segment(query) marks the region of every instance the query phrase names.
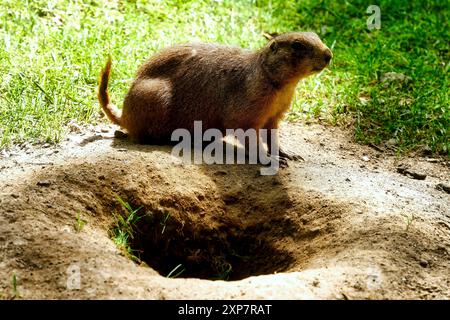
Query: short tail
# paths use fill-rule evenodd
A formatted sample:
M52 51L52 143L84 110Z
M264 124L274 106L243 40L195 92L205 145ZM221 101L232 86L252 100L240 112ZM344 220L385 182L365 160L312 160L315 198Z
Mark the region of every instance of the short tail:
M99 102L103 110L109 119L114 123L121 126L121 110L120 110L110 102L110 99L108 91L108 84L112 61L110 56L105 66L102 70L100 76L100 82L97 94Z

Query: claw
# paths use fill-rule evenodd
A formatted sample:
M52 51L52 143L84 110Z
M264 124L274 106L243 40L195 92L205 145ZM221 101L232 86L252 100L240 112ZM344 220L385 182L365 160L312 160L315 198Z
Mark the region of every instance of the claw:
M295 154L291 152L280 149L279 151L279 155L280 159L290 160L295 161L305 161L304 158L297 154ZM280 162L281 164L281 161Z
M289 166L288 163L287 159L279 156L275 157L276 156L269 156L272 158L276 161L278 162L280 168L285 168Z
M280 168L284 168L289 167L288 162L286 158L280 157L279 160L279 164Z

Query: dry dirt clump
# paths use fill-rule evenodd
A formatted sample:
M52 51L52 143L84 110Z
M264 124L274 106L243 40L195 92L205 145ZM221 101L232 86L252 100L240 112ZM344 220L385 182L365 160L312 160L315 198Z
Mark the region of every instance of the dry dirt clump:
M450 298L450 195L437 185L448 185L450 172L448 160L415 157L400 159L388 152L354 144L346 133L338 129L319 126L284 125L282 141L305 158L305 162L292 162L275 176L261 176L257 165L186 165L170 155L170 147L141 146L113 138L113 127L98 128L97 132L85 131L72 135L62 145L41 147L24 146L3 152L0 165L0 297L35 299L80 299L129 298L166 299L277 298L294 299L321 298L344 299L367 298L373 299ZM121 198L137 211L137 219L130 225L129 250L117 246L111 238L120 219L130 216L117 199ZM426 176L422 181L398 172L399 166ZM178 278L165 277L175 270ZM11 283L15 275L16 289Z

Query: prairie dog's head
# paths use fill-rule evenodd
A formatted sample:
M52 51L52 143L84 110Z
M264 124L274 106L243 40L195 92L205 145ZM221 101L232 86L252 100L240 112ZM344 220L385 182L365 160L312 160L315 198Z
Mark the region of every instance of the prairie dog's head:
M320 39L317 34L310 32L289 32L271 38L269 42L261 51L264 67L266 71L272 79L281 83L292 79L299 80L305 77L320 71L326 67L330 62L333 56L331 51Z

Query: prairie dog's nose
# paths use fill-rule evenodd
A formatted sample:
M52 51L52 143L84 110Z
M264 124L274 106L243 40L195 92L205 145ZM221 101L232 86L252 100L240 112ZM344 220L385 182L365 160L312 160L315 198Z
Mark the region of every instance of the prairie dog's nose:
M330 62L333 56L333 55L330 49L327 48L324 53L324 59L327 64Z

